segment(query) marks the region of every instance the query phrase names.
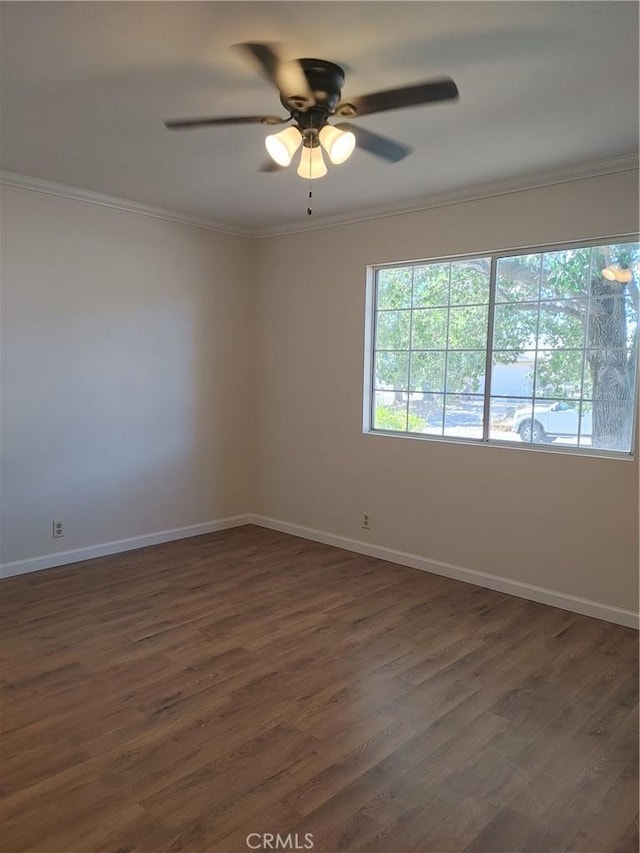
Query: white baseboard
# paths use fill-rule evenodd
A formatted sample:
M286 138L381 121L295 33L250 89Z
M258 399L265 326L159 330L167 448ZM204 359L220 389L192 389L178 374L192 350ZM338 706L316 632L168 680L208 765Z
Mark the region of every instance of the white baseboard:
M249 516L249 523L314 541L450 578L584 615L636 629L640 629L640 617L638 613L599 602L487 573L431 559L397 550L312 529L275 519L253 514Z
M253 524L292 535L483 587L606 621L637 629L640 628L640 615L633 611L514 580L401 551L250 513L218 520L176 528L95 545L16 561L0 565L0 579L69 564L172 541L224 530L248 524Z
M5 578L101 557L176 540L220 531L252 523L251 516L244 514L218 520L191 525L94 545L86 547L24 559L0 565L0 578Z

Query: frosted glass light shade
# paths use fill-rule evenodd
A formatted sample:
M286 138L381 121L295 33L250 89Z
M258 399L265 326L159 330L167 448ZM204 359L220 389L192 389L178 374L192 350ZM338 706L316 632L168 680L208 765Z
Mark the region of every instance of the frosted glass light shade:
M267 136L265 140L266 147L269 154L275 162L284 167L288 166L291 162L293 155L301 143L302 137L298 129L294 126L290 126L277 134Z
M330 160L334 164L340 164L345 162L349 157L355 148L356 140L354 134L348 131L343 131L331 125L325 125L319 133L320 142L327 152Z
M622 283L628 283L632 280L633 276L632 270L626 267L621 267L611 264L601 271L603 277L609 281L616 281Z
M303 147L300 162L297 172L300 177L314 179L319 178L327 174L327 169L322 155L321 148L318 146L313 148Z

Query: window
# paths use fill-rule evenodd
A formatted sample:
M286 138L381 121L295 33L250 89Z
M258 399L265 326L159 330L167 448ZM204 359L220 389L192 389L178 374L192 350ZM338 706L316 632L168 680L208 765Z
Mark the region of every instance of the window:
M540 251L471 257L381 267L374 270L371 352L367 390L367 425L370 431L496 443L513 442L588 452L628 454L632 451L638 356L638 281L640 270L640 243L621 240L605 245L556 247Z

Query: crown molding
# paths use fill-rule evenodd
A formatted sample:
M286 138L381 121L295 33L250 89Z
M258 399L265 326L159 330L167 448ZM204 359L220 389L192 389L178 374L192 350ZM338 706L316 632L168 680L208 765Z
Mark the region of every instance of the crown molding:
M264 238L317 230L395 216L487 198L620 172L635 171L640 167L638 153L612 158L533 173L526 175L420 197L406 201L359 209L347 213L317 217L312 223L305 220L260 228L254 228L251 232L252 238Z
M638 153L533 173L526 175L420 197L405 201L358 209L349 212L314 218L313 222L303 220L270 226L249 228L161 208L84 189L15 173L0 171L0 185L16 187L116 209L231 235L252 238L265 238L318 230L417 212L487 198L620 172L635 171L640 167Z
M246 237L253 236L249 229L206 218L157 207L64 184L56 183L16 173L0 171L0 185L20 188L128 212L214 231L229 235Z

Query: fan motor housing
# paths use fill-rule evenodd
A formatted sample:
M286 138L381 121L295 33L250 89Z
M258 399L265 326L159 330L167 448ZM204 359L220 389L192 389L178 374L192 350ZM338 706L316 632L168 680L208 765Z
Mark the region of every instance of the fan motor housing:
M341 94L345 81L345 72L340 66L324 60L307 58L298 59L316 101L312 109L321 111L328 115L332 113L341 98ZM289 110L302 110L304 103L296 102L296 98L290 98L288 102L281 97L282 104Z

